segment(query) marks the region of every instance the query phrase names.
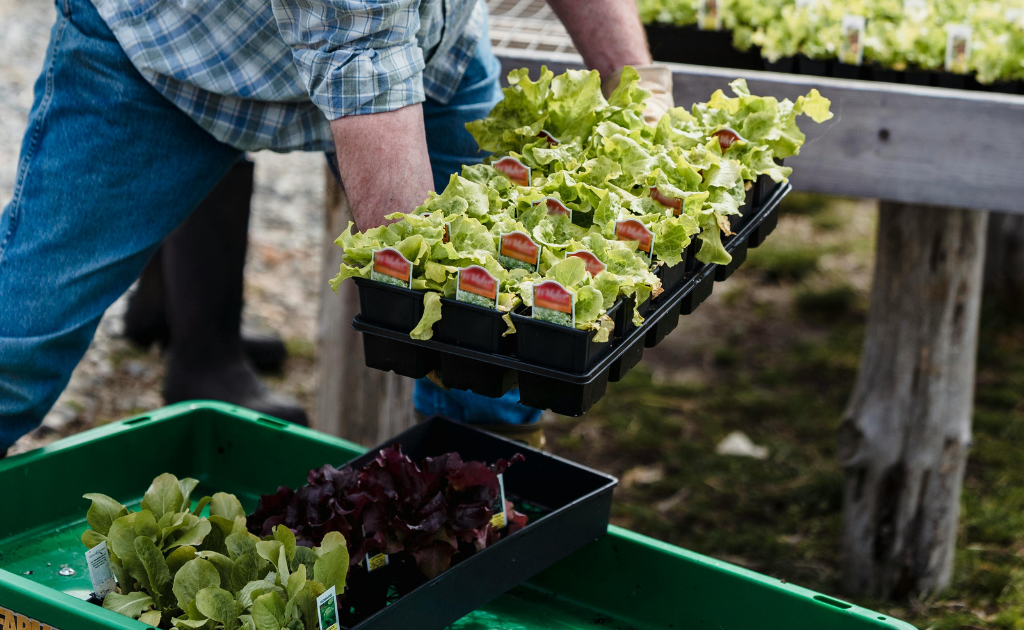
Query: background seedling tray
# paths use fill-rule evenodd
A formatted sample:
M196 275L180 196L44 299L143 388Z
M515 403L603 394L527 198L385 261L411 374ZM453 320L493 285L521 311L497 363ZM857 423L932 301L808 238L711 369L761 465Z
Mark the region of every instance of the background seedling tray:
M202 480L198 492L233 491L250 511L260 495L283 483L293 487L304 483L307 470L328 463L340 464L365 452L357 445L222 403L183 403L94 429L31 452L0 461L0 483L6 508L0 512L0 614L12 620L35 620L63 630L146 630L146 625L83 601L91 589L79 535L88 527L83 518L89 504L80 495L98 490L136 505L150 479L165 471ZM548 630L552 628L674 630L686 628L725 628L739 630L914 630L910 625L857 606L612 526L598 542L591 543L450 626L451 630ZM58 575L61 563L75 570L74 576ZM427 629L431 618L410 619Z
M1024 81L1007 81L984 85L978 82L973 75L960 75L936 70L919 70L897 71L868 63L859 67L841 63L833 59L811 59L803 55L771 62L761 57L759 47L754 46L747 51L739 51L732 46L732 33L728 31L700 31L695 25L679 26L660 24L645 25L653 58L659 61L748 70L765 70L775 72L931 86L978 91L1018 94L1024 94Z
M736 234L723 240L726 250L734 254L734 263L724 267L699 263L676 289L659 296L642 325L621 338L611 340L611 350L586 372L576 373L553 369L531 363L514 356L485 353L434 340L413 340L404 332L368 323L360 315L353 319L352 327L363 334L365 359L367 366L414 378L421 378L434 369L441 369L443 355L455 355L464 359L447 380L442 369L442 381L448 385L490 396L500 395L518 382L521 404L571 416L580 416L604 395L608 381L621 379L629 369L639 361L643 346L652 347L674 328L680 315L691 313L710 293L713 280L725 280L745 259L747 248L759 246L776 225L779 203L792 188L788 183L777 185L755 202L755 207Z

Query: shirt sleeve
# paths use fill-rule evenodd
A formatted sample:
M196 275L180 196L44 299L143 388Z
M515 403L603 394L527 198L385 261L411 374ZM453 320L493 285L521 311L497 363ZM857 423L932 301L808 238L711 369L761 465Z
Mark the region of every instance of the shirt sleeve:
M342 116L390 111L424 101L423 77L424 59L416 37L420 24L417 1L411 0L272 0L273 11L283 38L291 47L294 61L311 99L331 121Z

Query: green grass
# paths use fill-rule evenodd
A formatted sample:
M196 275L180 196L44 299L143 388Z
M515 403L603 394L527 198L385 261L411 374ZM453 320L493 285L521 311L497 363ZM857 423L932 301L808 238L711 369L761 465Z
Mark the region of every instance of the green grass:
M821 247L795 239L788 239L769 240L759 248L749 251L746 267L763 271L768 278L774 280L801 280L818 269L820 259L824 252Z
M831 319L859 314L861 301L860 296L854 287L844 282L817 287L806 285L797 288L794 295L794 305L798 313L804 317L814 319Z

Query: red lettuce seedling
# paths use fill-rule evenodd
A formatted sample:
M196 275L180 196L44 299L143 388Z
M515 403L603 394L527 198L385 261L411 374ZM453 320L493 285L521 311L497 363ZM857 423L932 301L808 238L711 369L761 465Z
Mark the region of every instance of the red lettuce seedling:
M525 460L519 453L510 460L499 460L491 466L475 461L465 462L455 452L423 459L418 465L396 446L381 450L373 460L356 470L347 465L339 469L328 465L309 471L306 485L294 491L282 485L275 494L263 495L256 509L246 520L249 531L260 536L270 535L276 525L285 525L295 533L297 544L309 547L317 545L328 532L341 532L347 540L352 566L372 552L411 557L424 575L431 579L448 568L457 553L471 554L524 527L529 519L515 511L511 502L506 502L509 525L498 532L492 526L493 507L500 497L499 476L513 463Z

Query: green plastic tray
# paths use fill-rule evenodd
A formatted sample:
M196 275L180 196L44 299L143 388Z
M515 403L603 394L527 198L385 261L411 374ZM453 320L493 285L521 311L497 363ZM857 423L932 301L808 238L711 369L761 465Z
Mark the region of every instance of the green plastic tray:
M100 491L126 503L137 502L152 479L164 471L201 480L200 491L234 492L250 510L261 493L272 492L279 485L301 486L309 469L328 463L339 465L364 451L358 445L222 403L183 403L91 430L28 453L0 461L0 615L19 617L0 627L35 628L29 619L63 630L121 629L144 630L145 625L83 601L92 590L79 537L86 526L83 518L89 504L81 495ZM907 623L615 527L606 535L453 625L460 630L693 629L812 630L912 629ZM76 571L73 576L59 575L63 564Z

